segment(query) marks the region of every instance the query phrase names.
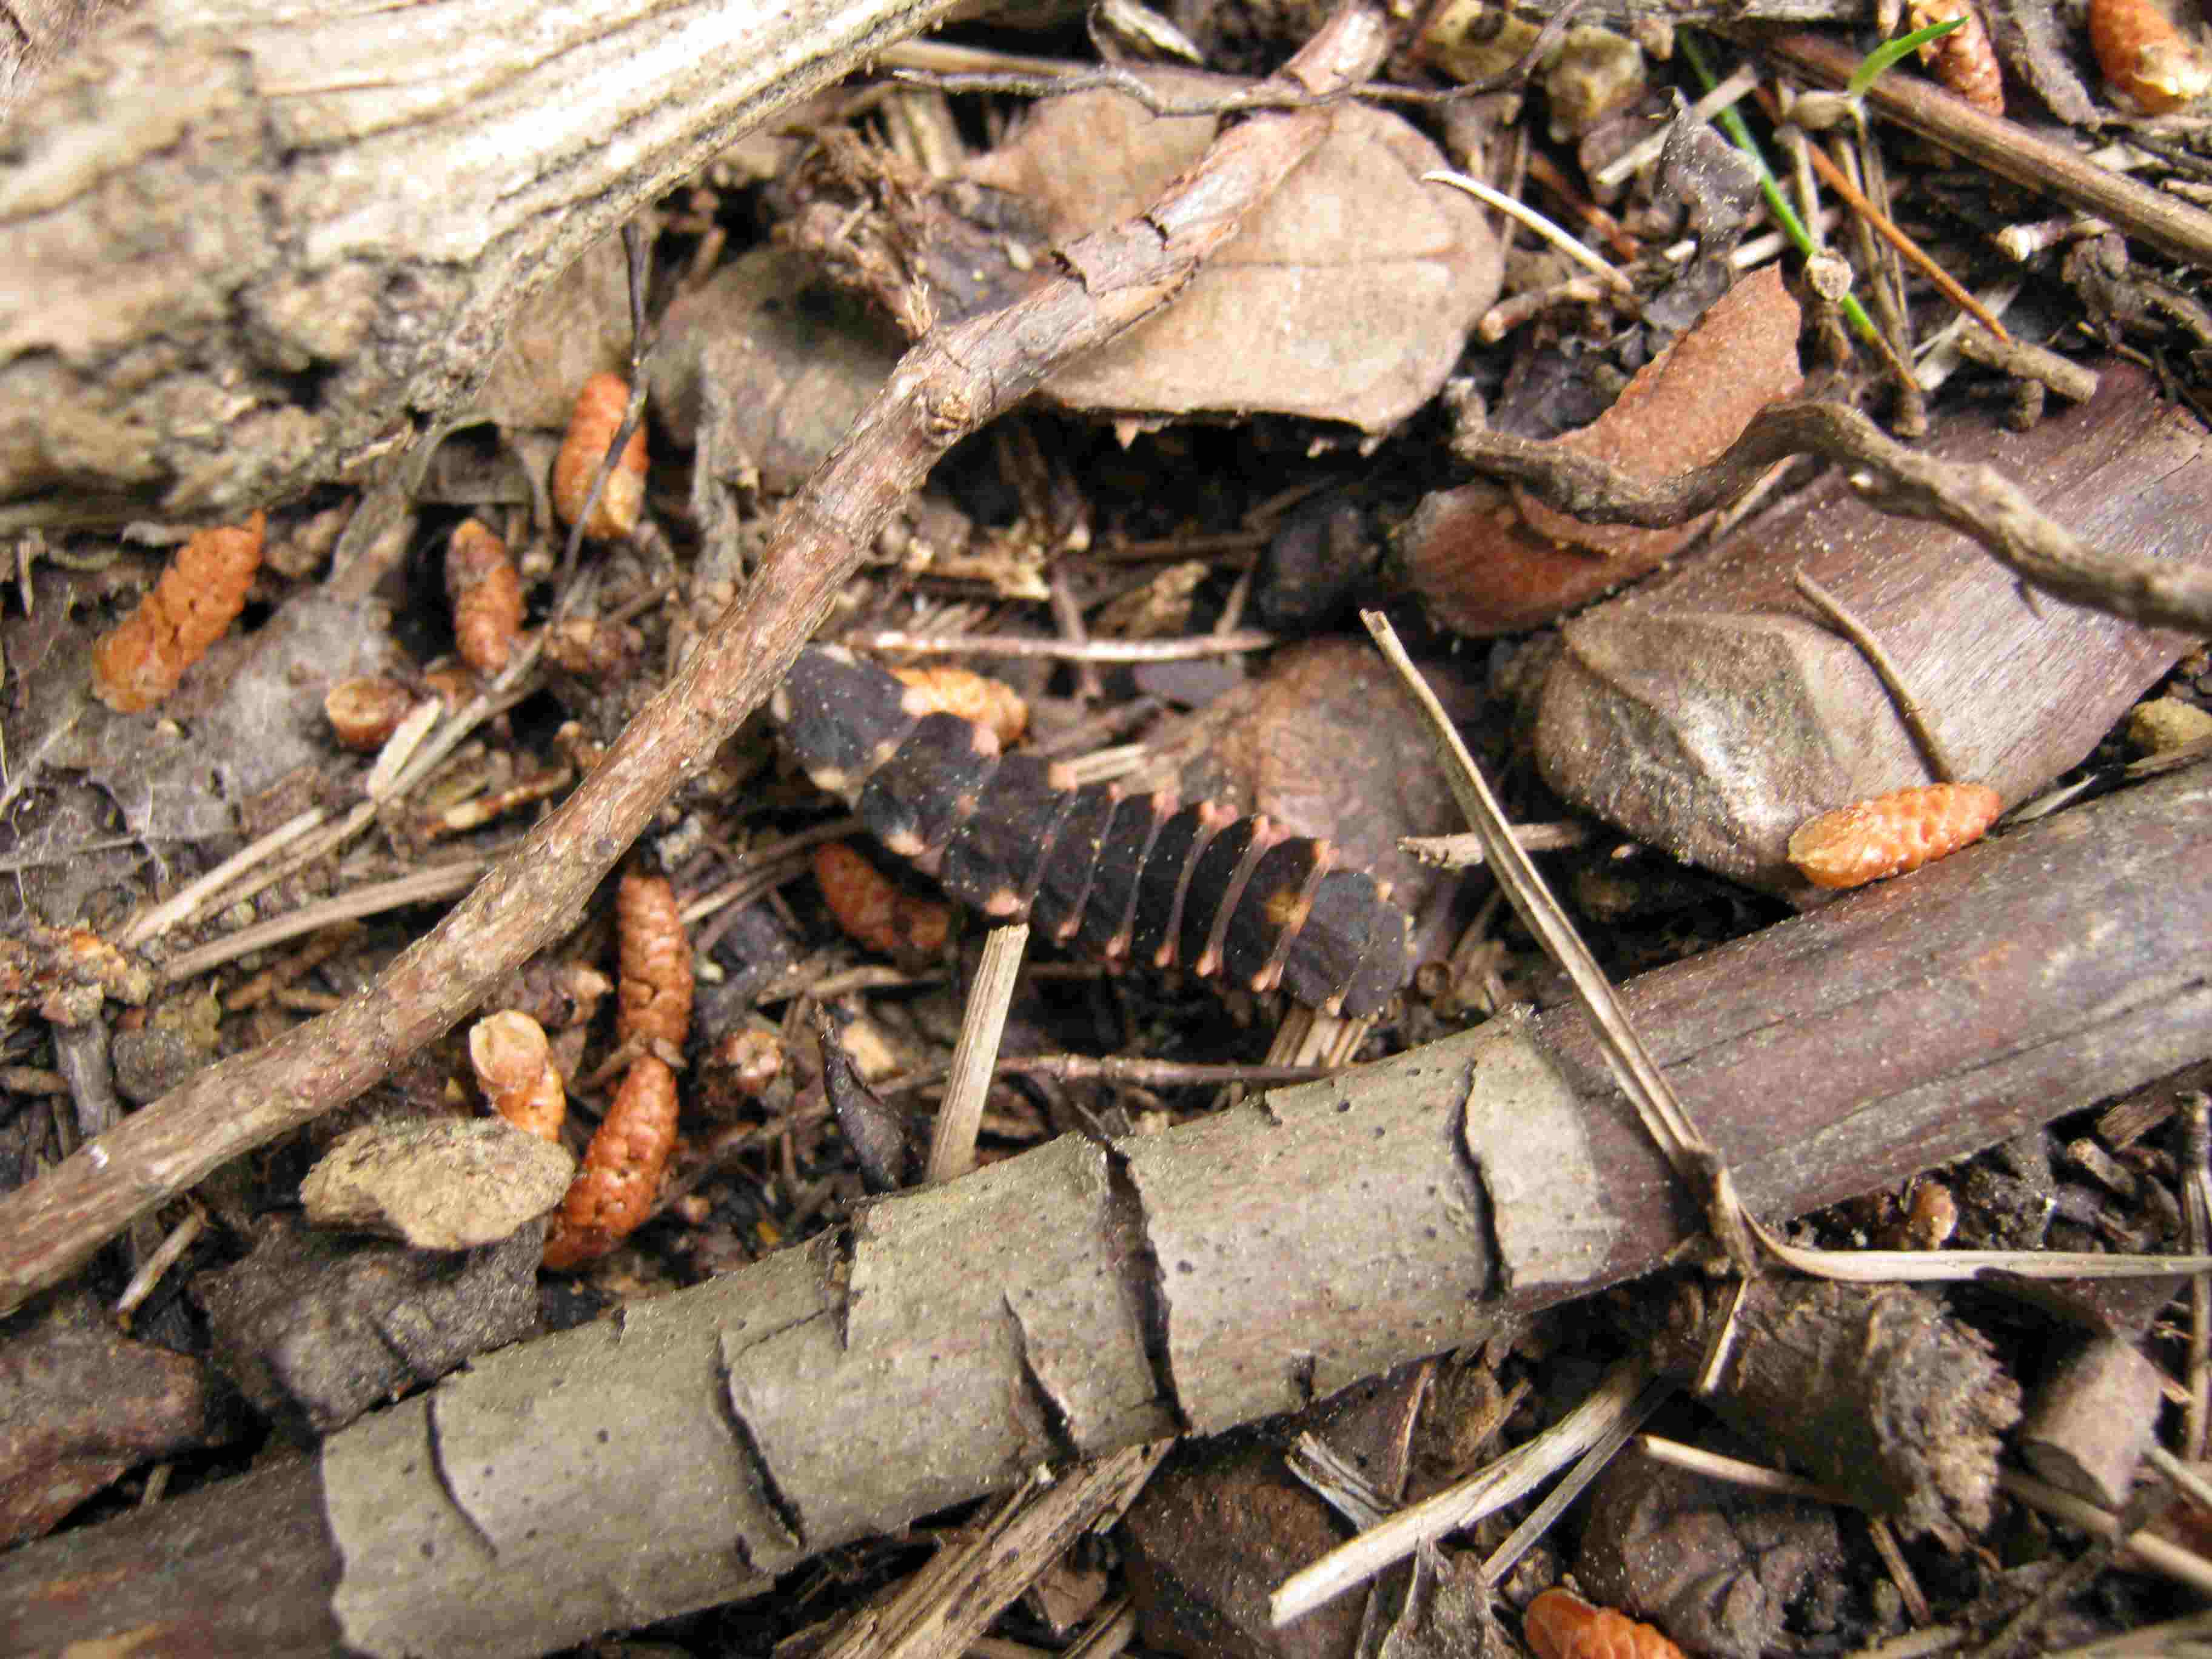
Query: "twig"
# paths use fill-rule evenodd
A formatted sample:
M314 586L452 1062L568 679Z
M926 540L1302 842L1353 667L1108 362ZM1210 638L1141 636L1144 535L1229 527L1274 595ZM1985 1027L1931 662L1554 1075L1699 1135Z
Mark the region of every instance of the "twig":
M1137 72L1115 65L1099 66L1038 59L1012 59L1017 68L960 70L938 66L909 43L899 52L892 79L949 94L981 94L1040 97L1105 89L1127 96L1155 117L1183 118L1231 115L1261 110L1293 111L1324 107L1352 99L1376 102L1440 106L1519 86L1557 46L1587 0L1567 0L1546 20L1530 45L1510 66L1481 81L1437 90L1369 83L1304 94L1282 91L1274 82L1229 82L1231 88L1217 97L1176 100L1158 92ZM961 48L939 48L947 57ZM1195 71L1180 70L1177 75L1194 78Z
M1648 1383L1627 1412L1607 1429L1546 1497L1483 1562L1480 1575L1485 1584L1499 1584L1525 1553L1547 1532L1566 1509L1607 1466L1641 1425L1672 1396L1677 1387L1672 1379L1656 1377Z
M1470 195L1526 227L1623 295L1634 296L1634 287L1626 276L1547 216L1480 180L1455 172L1439 170L1420 174L1421 183L1443 183Z
M2212 633L2212 573L2184 564L2100 553L2044 514L2018 487L1990 466L1938 461L1899 446L1855 410L1822 401L1771 404L1753 418L1731 448L1710 465L1647 483L1598 459L1494 431L1462 429L1452 441L1457 454L1475 470L1522 484L1546 504L1594 522L1668 527L1726 503L1756 483L1773 461L1798 453L1812 453L1872 476L1852 480L1873 506L1888 514L1940 522L1970 537L2006 568L2045 592L2142 623Z
M1422 1502L1407 1507L1297 1572L1277 1589L1269 1601L1269 1618L1279 1629L1350 1587L1367 1581L1425 1542L1431 1542L1498 1510L1577 1460L1626 1417L1638 1410L1650 1376L1644 1365L1631 1361L1616 1366L1580 1405L1554 1425L1468 1479Z
M2106 1540L2118 1536L2119 1523L2112 1512L2022 1473L2002 1468L1997 1477L2002 1489L2038 1511ZM2212 1594L2212 1561L2147 1531L2133 1533L2125 1540L2125 1549L2146 1567L2201 1593Z
M1902 670L1869 629L1838 599L1801 567L1793 573L1793 581L1798 591L1860 652L1877 675L1918 747L1936 782L1960 781L1960 773L1928 720L1923 706L1910 689Z
M161 969L164 983L177 984L245 955L338 922L377 914L412 904L441 902L465 893L492 862L488 856L476 856L434 866L389 881L368 885L253 926L171 959Z
M1717 1241L1747 1277L1758 1270L1749 1221L1736 1200L1729 1172L1688 1115L1632 1027L1606 977L1515 839L1493 796L1449 719L1381 612L1362 612L1363 621L1425 719L1433 748L1455 798L1481 842L1492 871L1522 921L1571 980L1615 1080L1636 1107L1644 1127L1681 1179L1697 1193Z
M1401 850L1422 863L1446 870L1458 870L1482 866L1486 857L1481 836L1468 831L1433 836L1403 836L1398 843ZM1588 844L1595 836L1591 825L1580 822L1516 824L1510 828L1515 842L1526 852L1559 850Z
M1960 351L1972 361L2020 379L2034 380L2069 401L2083 402L2094 396L2099 382L2095 372L2045 348L2010 337L1999 341L1974 328L1962 329L1958 340Z
M1326 113L1261 114L1229 130L1143 214L1066 246L1060 269L1010 307L929 334L908 352L837 450L786 507L754 578L662 691L634 719L599 768L432 932L340 1009L297 1027L264 1048L209 1068L0 1203L0 1314L70 1273L124 1226L228 1161L353 1097L476 1006L489 985L574 924L599 882L684 777L693 775L780 679L896 508L952 444L1024 397L1060 363L1110 339L1168 302L1278 183L1321 145L1331 125ZM1316 94L1353 84L1374 72L1389 47L1392 30L1379 5L1347 0L1279 73L1283 87Z
M1990 116L1917 76L1892 74L1879 78L1865 95L1868 102L1892 119L1946 146L1998 176L2057 198L2200 268L2212 269L2212 215L2092 163L2015 123ZM1757 44L1767 57L1830 86L1845 86L1861 59L1856 51L1824 35L1801 32L1763 38Z
M1054 1054L1000 1056L994 1063L994 1074L1047 1077L1063 1081L1092 1081L1132 1084L1154 1089L1183 1086L1206 1087L1230 1085L1271 1087L1320 1080L1334 1075L1338 1068L1328 1066L1218 1064L1062 1054ZM939 1066L885 1079L872 1085L879 1095L922 1091L945 1081L950 1067Z
M1226 635L1188 636L1161 640L1061 640L980 635L929 635L893 629L850 635L842 642L854 648L872 652L1040 659L1104 664L1173 661L1266 649L1277 643L1278 635L1260 630L1243 630Z
M1996 317L1984 309L1975 297L1869 200L1825 153L1808 143L1802 152L1832 189L1902 256L1923 274L1952 303L1974 318L2000 340L2010 339ZM1762 88L1758 95L1770 118L1780 123L1780 112L1771 94Z
M252 842L160 903L131 920L118 935L118 943L128 949L140 949L192 915L204 898L217 892L244 872L276 854L320 825L327 816L325 808L313 807Z
M975 1143L1030 930L1025 921L994 927L988 937L950 1068L946 1087L937 1115L923 1180L926 1184L953 1180L975 1168Z

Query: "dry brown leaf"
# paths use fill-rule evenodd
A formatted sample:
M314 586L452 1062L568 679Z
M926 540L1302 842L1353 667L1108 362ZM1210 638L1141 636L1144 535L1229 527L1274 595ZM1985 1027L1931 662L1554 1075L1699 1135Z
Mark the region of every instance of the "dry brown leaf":
M1425 403L1443 383L1474 321L1497 296L1501 255L1482 211L1472 202L1418 179L1447 163L1439 151L1399 117L1358 105L1340 107L1328 141L1280 186L1238 236L1202 269L1173 307L1052 377L1044 391L1072 408L1158 416L1268 411L1346 422L1370 432L1386 431ZM1155 118L1121 94L1094 92L1046 101L1013 141L969 166L969 179L1030 198L1063 241L1134 211L1204 151L1217 125L1212 118ZM1150 70L1146 78L1167 96L1188 98L1219 91L1218 79Z

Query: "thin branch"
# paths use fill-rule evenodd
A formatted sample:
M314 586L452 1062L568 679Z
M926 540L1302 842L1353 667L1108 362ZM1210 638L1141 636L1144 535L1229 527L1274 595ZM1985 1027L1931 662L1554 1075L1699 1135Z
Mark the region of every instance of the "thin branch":
M2212 269L2212 215L2087 161L2017 123L1988 115L1917 76L1882 76L1865 94L1866 101L1882 114L1960 154L1998 176L2057 198L2199 268ZM1756 44L1768 58L1832 87L1845 85L1860 62L1860 54L1844 42L1809 32L1762 37Z
M1162 662L1231 654L1266 649L1279 642L1277 635L1260 630L1241 630L1224 635L1199 635L1157 640L1076 640L976 635L930 635L896 630L881 630L847 636L842 642L855 649L883 653L951 654L1049 659L1103 664Z
M1733 447L1710 465L1645 483L1602 461L1553 446L1486 430L1463 430L1453 440L1455 451L1473 470L1522 484L1549 506L1591 521L1666 528L1727 504L1755 483L1776 460L1799 454L1813 454L1869 475L1852 481L1871 504L1885 513L1941 523L1972 538L2008 570L2053 596L2148 625L2212 633L2212 572L2182 564L2101 553L2043 514L2025 493L1996 469L1983 465L1943 462L1916 453L1887 436L1866 417L1840 404L1810 400L1771 404L1753 418Z
M1928 720L1923 705L1910 687L1902 669L1865 623L1802 567L1793 573L1793 582L1801 594L1860 652L1880 679L1922 754L1932 777L1938 782L1961 781L1960 772Z

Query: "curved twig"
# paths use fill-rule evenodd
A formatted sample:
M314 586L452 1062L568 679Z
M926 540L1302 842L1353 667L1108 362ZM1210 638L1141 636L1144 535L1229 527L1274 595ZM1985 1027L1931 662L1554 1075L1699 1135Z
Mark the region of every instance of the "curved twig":
M1870 504L1887 514L1936 521L1965 534L2022 580L2063 600L2089 606L2146 625L2212 632L2212 572L2172 562L2103 554L2039 511L2021 489L1993 467L1937 460L1915 453L1886 435L1868 418L1839 404L1808 400L1772 404L1754 417L1735 444L1710 465L1645 483L1599 459L1556 446L1486 430L1462 432L1452 441L1455 454L1477 471L1516 482L1554 508L1596 523L1668 528L1733 501L1756 483L1777 459L1808 453L1856 469L1852 483Z

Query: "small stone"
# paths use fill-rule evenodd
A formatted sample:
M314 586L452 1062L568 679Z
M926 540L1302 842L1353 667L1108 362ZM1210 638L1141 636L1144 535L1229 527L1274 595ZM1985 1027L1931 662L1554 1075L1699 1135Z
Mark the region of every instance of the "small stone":
M374 1233L428 1249L459 1252L507 1237L526 1222L550 1210L561 1201L574 1174L574 1160L568 1152L494 1118L419 1122L384 1120L351 1132L337 1141L302 1181L301 1196L309 1220L319 1226Z

